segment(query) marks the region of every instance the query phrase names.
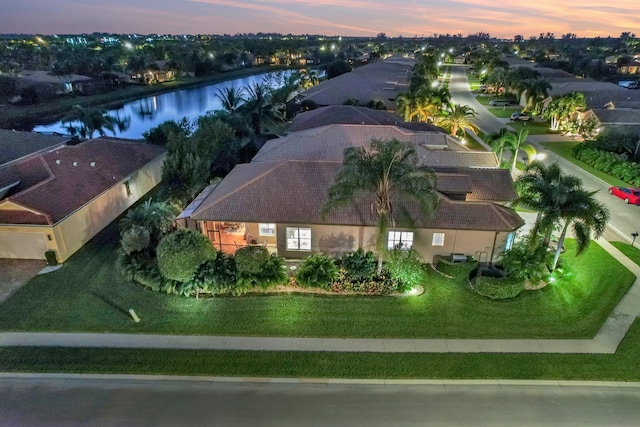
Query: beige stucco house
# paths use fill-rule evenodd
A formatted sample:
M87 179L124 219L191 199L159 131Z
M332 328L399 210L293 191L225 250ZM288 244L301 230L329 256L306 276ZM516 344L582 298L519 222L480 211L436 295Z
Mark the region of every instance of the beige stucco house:
M327 198L328 190L342 166L342 152L347 146L368 146L372 139L387 140L394 138L415 145L421 163L434 168L438 183L439 207L430 218L421 214L417 206L407 201L396 200L397 210L406 209L415 221L412 226L401 222L387 233L386 239L390 247L398 245L415 247L429 262L436 256L469 255L484 262L491 262L511 244L515 232L524 223L517 213L503 205L516 197L509 171L498 169L495 153L471 152L439 132L415 132L395 126L336 124L291 133L285 137L268 141L250 163L237 165L219 185L208 187L181 215L182 224L196 228L209 237L218 249L229 252L246 245L264 245L272 252L287 258L304 258L314 251L336 256L361 247L374 250L374 241L377 231L377 219L372 210L373 196L365 194L353 205L339 209L322 219L320 212Z
M160 182L165 151L159 147L129 140L102 137L71 146L57 146L44 153L37 153L0 169L0 184L10 182L12 187L0 200L0 258L43 259L47 250L54 250L59 261L65 261L88 241Z

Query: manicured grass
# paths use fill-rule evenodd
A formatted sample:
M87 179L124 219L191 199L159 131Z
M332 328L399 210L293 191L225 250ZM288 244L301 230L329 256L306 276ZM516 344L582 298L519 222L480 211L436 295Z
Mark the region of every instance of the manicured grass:
M640 352L640 322L635 322L615 354L515 354L459 353L437 354L391 353L275 352L113 349L57 348L0 348L0 371L19 372L37 372L190 375L309 378L355 378L490 379L640 381L640 364L637 359Z
M521 107L514 106L511 106L507 107L489 107L487 108L489 112L490 112L495 116L499 118L510 118L513 113L521 111Z
M527 291L513 301L490 301L469 291L461 281L447 279L435 273L430 274L424 295L416 297L316 296L287 294L213 298L197 300L154 293L122 279L114 268L117 230L113 224L102 232L56 272L34 278L0 307L0 329L7 331L83 331L179 334L321 337L527 338L592 338L634 279L633 275L621 266L595 243L579 259L572 256L574 246L572 241L567 243L568 250L563 258L571 274L540 291ZM135 324L126 311L133 307L143 321Z
M566 160L576 165L587 172L599 178L612 186L618 186L629 187L629 184L622 181L596 169L576 159L572 155L572 148L580 142L576 141L561 141L559 142L548 142L542 143L543 146Z
M636 238L636 242L635 242L633 247L627 243L621 242L611 242L613 246L619 250L626 256L634 262L640 266L640 239Z
M547 134L548 127L548 123L544 122L517 122L511 121L509 125L517 131L520 131L521 129L525 129L529 131L529 135L540 135Z

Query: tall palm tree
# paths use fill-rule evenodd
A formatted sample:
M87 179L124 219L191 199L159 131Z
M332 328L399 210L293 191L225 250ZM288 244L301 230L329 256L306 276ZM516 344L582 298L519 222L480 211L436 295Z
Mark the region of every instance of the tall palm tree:
M596 239L604 233L609 217L609 210L603 205L594 200L593 196L596 192L591 192L581 189L578 191L574 191L569 194L569 203L565 204L560 216L565 222L558 243L552 266L552 271L556 268L569 225L573 225L573 230L576 241L576 256L581 253L589 246L592 231Z
M542 78L539 78L527 81L524 87L526 93L527 103L527 107L535 113L539 113L541 109L542 103L549 95L549 91L552 87L550 83L546 80Z
M446 109L444 115L436 119L435 123L438 125L450 130L451 135L458 136L459 131L464 131L468 130L479 134L479 129L474 120L476 116L476 112L469 106L456 104L454 105L449 105L448 109Z
M90 107L83 107L80 105L74 105L69 113L63 117L61 121L71 135L78 135L84 139L91 139L96 132L101 136L105 136L107 130L115 136L118 130L121 132L127 129L130 123L130 118L122 119L116 116L110 115L106 109L98 109Z
M422 215L428 217L437 209L438 199L436 189L436 180L434 172L426 166L419 165L416 150L412 145L395 140L386 142L373 140L369 149L362 147L349 147L345 149L342 168L328 191L328 198L322 209L323 219L331 211L351 203L364 193L375 195L372 207L378 217L378 232L376 243L378 254L378 273L382 268L382 260L387 248L386 236L389 226L394 227L399 216L408 222L414 221L401 204L395 209L397 203L400 199L418 203Z
M505 148L512 152L513 157L512 161L511 168L510 168L512 176L515 175L517 163L518 154L521 147L524 142L525 142L528 135L528 130L522 129L518 133L510 132L506 133L503 137Z
M538 233L544 233L543 246L548 247L555 224L559 221L563 210L573 202L569 196L573 193L581 190L581 180L573 175L564 175L557 162L548 166L537 161L527 166L522 175L517 178L515 185L519 196L513 204L537 211L537 216L532 231L532 237L529 241L534 241Z

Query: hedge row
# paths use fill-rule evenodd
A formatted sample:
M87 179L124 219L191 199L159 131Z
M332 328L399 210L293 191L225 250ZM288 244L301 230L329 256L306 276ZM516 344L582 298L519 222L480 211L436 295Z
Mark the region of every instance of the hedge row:
M521 280L517 280L509 277L497 278L485 276L479 276L475 278L473 286L475 291L479 294L488 298L497 300L500 299L509 299L517 297L524 289L524 282Z
M596 169L628 183L634 186L640 186L640 163L635 163L629 160L627 156L598 149L588 147L583 144L578 144L573 148L572 153L575 158Z

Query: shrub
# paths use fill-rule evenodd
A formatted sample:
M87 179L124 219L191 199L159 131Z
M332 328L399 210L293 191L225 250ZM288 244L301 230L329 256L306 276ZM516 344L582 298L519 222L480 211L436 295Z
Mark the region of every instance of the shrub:
M194 277L190 282L193 286L193 291L200 290L205 292L209 292L213 295L228 293L234 293L236 281L236 266L234 256L228 256L223 253L219 253L214 260L207 261L201 265Z
M358 250L345 254L342 258L342 265L349 275L357 279L371 278L376 274L377 262L376 258L373 252L369 251L365 252L363 248L358 248Z
M424 282L426 278L426 273L424 267L424 258L413 248L408 250L395 248L389 251L386 263L386 267L392 277L398 281L399 288L396 290L402 292L406 291L419 284Z
M296 277L298 283L304 287L316 287L324 289L329 289L332 282L338 278L338 269L333 260L325 255L319 253L315 253L306 258L298 270Z
M524 281L508 277L498 278L483 276L479 276L475 278L474 287L475 291L479 294L494 300L503 299L509 299L517 297L524 289Z
M251 287L257 285L264 289L274 285L286 283L288 277L284 268L284 263L283 259L274 255L270 255L267 249L262 246L248 246L238 249L235 254L236 270L236 275L237 279L235 292L239 293L243 293Z
M181 229L164 237L160 242L157 248L157 260L160 271L165 278L182 282L188 282L194 275L202 263L216 258L216 251L211 242L207 237L195 231L187 229Z
M340 268L337 280L332 283L330 287L331 291L336 293L351 292L372 295L388 295L398 291L401 287L400 281L393 278L388 271L383 269L381 274L366 278L356 278L348 274L344 268Z
M519 281L528 281L535 285L541 282L548 273L547 265L551 263L553 255L540 241L530 245L528 239L514 244L510 250L503 253L500 257L500 262L507 275Z
M446 274L455 278L466 278L471 270L477 265L477 262L453 263L449 261L444 259L440 259L437 263L436 267L439 272Z
M132 253L141 251L147 248L150 243L150 233L146 228L138 225L133 225L132 227L124 231L122 234L120 242L123 252L128 255Z

